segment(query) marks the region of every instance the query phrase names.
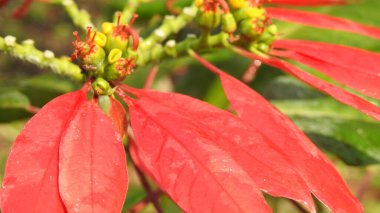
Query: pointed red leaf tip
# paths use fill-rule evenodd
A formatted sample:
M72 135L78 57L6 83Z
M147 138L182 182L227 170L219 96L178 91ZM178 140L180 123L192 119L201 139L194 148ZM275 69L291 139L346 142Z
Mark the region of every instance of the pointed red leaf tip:
M282 70L304 82L313 87L331 96L335 99L364 113L370 116L375 119L380 121L380 108L364 99L359 97L340 88L334 85L324 81L296 67L291 64L276 58L263 58L259 56L241 49L235 49L238 53L248 58L261 60L264 63Z
M374 27L368 26L353 22L353 21L321 14L310 12L295 10L280 8L265 8L269 17L280 20L293 22L309 26L334 30L338 30L350 32L371 37L378 39L380 39L380 29Z
M71 93L58 97L47 104L28 122L14 143L9 156L6 167L3 185L2 202L1 210L4 212L24 212L37 213L66 212L58 191L58 159L60 142L66 129L77 109L77 107L86 101L85 91L81 90L76 92Z
M370 97L380 99L380 54L374 53L359 49L343 46L318 42L295 40L278 40L274 42L272 47L281 50L289 50L284 57L298 61L309 66L350 87ZM276 50L271 53L276 53Z
M105 212L112 213L121 212L122 207L125 199L128 183L128 177L126 167L126 158L124 149L119 132L115 127L111 120L103 113L95 101L88 101L79 106L76 113L72 119L63 136L59 153L59 190L63 201L66 207L68 212Z
M273 145L267 138L255 132L238 118L232 114L214 107L204 102L182 95L141 90L136 93L138 100L129 105L132 127L135 137L136 148L133 155L138 155L138 163L143 165L143 171L148 170L160 187L164 190L187 212L198 212L206 210L212 212L271 212L259 190L263 191L274 196L280 196L290 198L304 204L311 212L315 212L313 201L305 183L299 175L293 170L292 166ZM288 185L292 186L290 191Z
M264 0L262 1L263 3L276 4L288 5L299 6L320 6L327 5L342 4L346 4L347 2L347 0Z
M322 202L334 212L364 212L363 208L359 201L351 194L344 181L335 169L333 165L303 133L299 128L260 95L236 79L221 72L220 76L226 94L233 107L242 119L250 124L255 130L260 132L275 142L278 148L283 151L287 158L305 180L312 193Z
M285 158L291 162L293 166L306 182L311 192L320 200L334 212L363 212L363 209L359 201L353 196L340 176L332 164L304 134L284 115L274 107L260 95L250 88L238 80L228 75L193 52L193 56L204 65L219 76L228 99L231 103L233 108L244 121L251 125L254 130L259 132L267 137L274 142L274 146L283 153Z

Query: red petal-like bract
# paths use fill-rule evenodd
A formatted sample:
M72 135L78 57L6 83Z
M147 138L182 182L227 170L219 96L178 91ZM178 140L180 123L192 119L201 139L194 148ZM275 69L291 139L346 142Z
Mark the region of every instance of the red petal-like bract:
M276 58L264 58L251 53L241 49L237 49L235 50L244 56L252 59L256 59L260 60L264 63L282 70L304 82L313 87L331 96L337 100L362 112L380 121L380 108L364 99L363 99L340 88L334 85L324 81L306 72L299 69L291 64Z
M374 53L359 49L339 45L308 41L294 40L278 40L273 43L273 48L289 50L287 54L284 57L298 61L324 73L334 79L368 96L380 99L380 54Z
M109 117L112 121L118 130L122 138L125 136L128 124L126 116L126 112L122 104L118 101L113 98L110 98L111 104L110 110L109 113Z
M242 119L246 121L250 124L258 131L275 141L277 146L286 154L288 158L303 177L307 184L313 194L334 212L363 212L363 209L359 201L352 195L344 182L330 161L329 162L313 143L285 116L274 107L260 95L239 81L221 72L220 77L227 96L233 107Z
M126 166L126 158L124 149L119 132L115 127L111 120L103 113L95 101L89 101L81 104L62 138L59 157L59 188L62 199L66 207L68 212L80 212L84 213L93 212L116 213L121 211L127 191L128 181Z
M58 97L44 106L26 125L14 143L9 156L6 167L3 185L2 206L1 208L3 212L24 212L37 213L66 212L65 208L61 200L58 189L58 164L59 148L63 135L73 116L76 113L77 107L86 101L85 93L81 90Z
M231 114L200 101L183 95L162 93L150 91L138 91L137 95L139 99L129 106L133 131L136 138L137 153L139 162L144 164L143 170L148 170L159 185L186 211L195 212L206 209L218 212L244 212L269 212L256 187L274 196L280 196L290 198L304 204L311 212L315 211L313 202L306 184L298 174L294 171L293 167L271 141L254 131L237 117ZM290 190L288 185L293 185ZM153 139L156 143L152 144Z
M263 3L278 4L286 5L301 6L321 6L325 5L342 4L346 4L347 2L347 0L262 0Z
M380 29L374 28L376 27L367 26L357 23L353 22L353 21L321 14L310 12L295 10L280 8L265 8L269 17L272 18L284 21L288 21L310 26L315 27L337 30L345 31L372 37L380 40Z
M277 147L293 165L306 182L311 192L334 212L364 212L360 203L350 192L343 180L335 169L333 165L303 133L298 127L259 94L238 80L230 76L208 62L196 54L192 54L197 60L219 76L227 97L231 103L233 108L243 120L250 124L254 130L261 133L273 141Z
M119 132L112 122L101 110L94 100L88 101L86 97L86 86L84 89L58 97L44 106L27 124L17 138L11 150L7 163L2 191L2 202L1 211L6 212L54 213L77 212L120 212L123 204L127 189L126 157Z

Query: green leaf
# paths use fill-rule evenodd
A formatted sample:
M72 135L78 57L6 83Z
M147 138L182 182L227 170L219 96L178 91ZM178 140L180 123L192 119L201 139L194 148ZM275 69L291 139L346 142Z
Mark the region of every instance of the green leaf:
M18 91L10 91L8 92L0 93L0 108L14 108L23 109L27 108L30 104L30 102L27 96Z
M10 90L12 91L1 92L0 95L0 122L7 122L15 120L22 119L27 117L31 114L29 113L28 113L26 109L30 106L30 102L27 96L20 92L15 90Z
M335 154L345 162L351 165L364 165L380 163L380 123L379 123L351 108L341 104L330 98L319 98L321 99L275 101L273 102L278 108L292 119L319 147Z
M19 121L15 121L7 123L0 123L0 171L1 171L4 171L6 160L12 143L15 139L25 124L26 120L17 120ZM3 176L2 172L0 174L0 184L1 186Z

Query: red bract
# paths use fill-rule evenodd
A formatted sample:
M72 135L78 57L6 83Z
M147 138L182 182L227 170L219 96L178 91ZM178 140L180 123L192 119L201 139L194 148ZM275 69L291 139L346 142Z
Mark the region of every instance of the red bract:
M228 75L210 64L198 55L194 54L195 58L208 68L219 75L227 97L231 103L233 108L244 121L251 125L251 129L260 133L275 143L271 146L276 147L276 151L282 154L284 159L288 160L305 182L309 190L319 199L334 212L342 211L349 212L362 212L363 209L359 201L352 195L342 179L334 168L332 164L304 134L287 118L260 95L236 79ZM329 173L329 176L324 175Z
M318 42L291 40L278 40L273 43L273 48L285 51L283 56L286 58L292 59L312 67L338 81L368 96L375 98L380 98L380 86L378 82L380 81L380 67L377 65L380 60L380 54L370 52L354 48ZM271 54L275 55L277 54L282 55L281 51L273 50Z
M362 112L380 121L380 108L366 100L348 92L330 83L324 81L308 73L303 71L297 67L291 64L276 58L263 58L259 56L245 51L241 49L235 50L242 55L252 59L256 59L260 60L269 65L277 68L282 70L315 88L331 96L337 100Z
M37 113L28 123L17 138L12 148L7 164L4 178L1 209L5 212L113 212L121 209L127 188L127 177L124 151L119 133L114 125L93 100L86 100L86 89L81 90L59 97L50 102Z
M223 192L221 201L215 201L215 213L217 209L226 208L231 212L242 211L238 206L243 207L237 194L242 193L248 197L248 201L256 206L245 206L244 212L251 212L255 209L262 211L267 211L267 207L260 208L261 197L249 195L245 190L253 191L256 184L262 190L275 196L283 196L297 200L304 204L313 212L314 210L313 202L301 177L294 171L289 163L282 155L268 138L251 131L249 127L236 117L229 113L192 98L176 94L161 93L150 91L139 91L137 95L139 99L130 104L130 110L132 126L136 139L137 155L139 160L163 189L187 211L197 212L197 207L210 209L204 202L211 204L210 200L198 199L199 194L205 194L211 188ZM290 184L295 187L289 191L284 183ZM179 162L177 166L169 165L171 161ZM206 188L202 184L205 180L210 180ZM149 142L154 139L158 142L154 146ZM184 195L190 199L182 200ZM233 203L234 199L238 199L238 203ZM160 100L172 100L169 102L164 102ZM224 188L217 185L228 186L230 187ZM193 142L189 144L189 136ZM224 175L230 177L220 179ZM246 185L243 192L242 185ZM217 184L214 188L211 184Z
M280 8L266 8L267 13L270 18L298 23L314 27L324 28L334 30L338 30L350 32L367 36L375 38L380 39L380 30L374 27L362 25L349 20L311 12L300 11L288 9Z

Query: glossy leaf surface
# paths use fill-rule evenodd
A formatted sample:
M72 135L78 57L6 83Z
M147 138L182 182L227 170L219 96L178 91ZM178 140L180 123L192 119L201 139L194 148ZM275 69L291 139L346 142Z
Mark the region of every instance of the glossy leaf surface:
M379 64L380 58L380 54L370 52L354 48L338 45L330 44L319 42L292 40L279 40L273 43L273 48L289 50L285 57L295 60L312 67L324 73L334 79L368 96L376 98L380 98L380 84L378 83L380 80L380 68Z
M380 133L379 131L380 123L354 110L331 99L332 98L325 98L298 100L276 100L272 103L294 121L300 129L304 132L321 148L327 151L335 154L345 162L350 165L364 165L380 163Z
M68 212L107 212L112 213L121 211L127 191L128 179L126 168L126 157L120 135L111 120L103 113L98 105L93 101L89 101L80 105L76 113L62 138L59 159L59 188L62 199L66 207Z
M40 110L26 125L15 141L8 159L3 185L2 206L1 208L3 212L28 212L35 213L66 212L58 191L58 159L60 142L67 126L68 126L78 106L82 104L86 99L83 91L79 91L61 96L53 100Z
M200 101L184 96L176 94L170 94L154 92L140 91L139 99L135 105L143 108L145 112L151 113L149 116L157 122L162 121L165 125L162 129L177 135L187 135L182 139L183 146L191 146L196 150L203 153L207 159L212 158L214 154L207 150L214 147L223 151L226 158L230 158L230 160L220 161L215 161L216 165L226 168L232 167L226 163L230 161L237 162L236 166L241 167L254 181L260 189L274 196L281 196L293 199L306 204L311 211L314 211L313 201L304 182L300 176L292 169L292 165L281 155L271 141L261 135L254 132L247 125L231 114L213 107ZM164 174L169 171L174 172L170 167L163 171L156 171L153 169L164 167L163 163L154 161L154 159L165 159L166 156L160 156L167 152L172 153L172 145L166 145L160 148L160 143L153 147L150 142L154 137L147 137L146 129L144 132L142 126L151 131L156 127L150 127L148 121L144 122L138 126L133 124L138 117L132 115L136 109L131 108L132 127L135 133L139 156L139 161L144 163L146 168L151 171L158 183L165 184L164 176L158 174ZM162 141L171 141L166 134L157 132L155 138L159 138L158 135L162 134ZM208 144L209 148L205 147L199 147L194 144L198 141ZM169 194L176 200L178 195L169 190ZM292 184L294 187L290 191L285 183ZM186 210L187 205L182 204L182 207ZM161 184L162 188L171 188ZM157 151L153 154L151 150L163 150ZM165 102L159 101L162 100L172 100ZM140 114L140 120L144 116ZM233 172L236 169L230 168ZM250 199L246 202L252 202ZM209 160L203 162L209 162Z
M221 72L220 77L227 96L233 107L237 112L241 118L247 122L258 131L265 135L273 141L275 141L278 147L292 163L297 170L302 176L313 194L330 208L334 212L363 212L361 204L350 192L343 180L335 169L331 162L327 160L314 144L285 116L274 107L260 95L236 79Z
M286 9L282 8L266 8L267 13L269 17L280 20L285 21L293 22L314 27L324 28L334 30L340 30L363 35L375 38L380 39L380 29L373 27L364 25L354 22L350 20L344 19L322 14L297 10Z

